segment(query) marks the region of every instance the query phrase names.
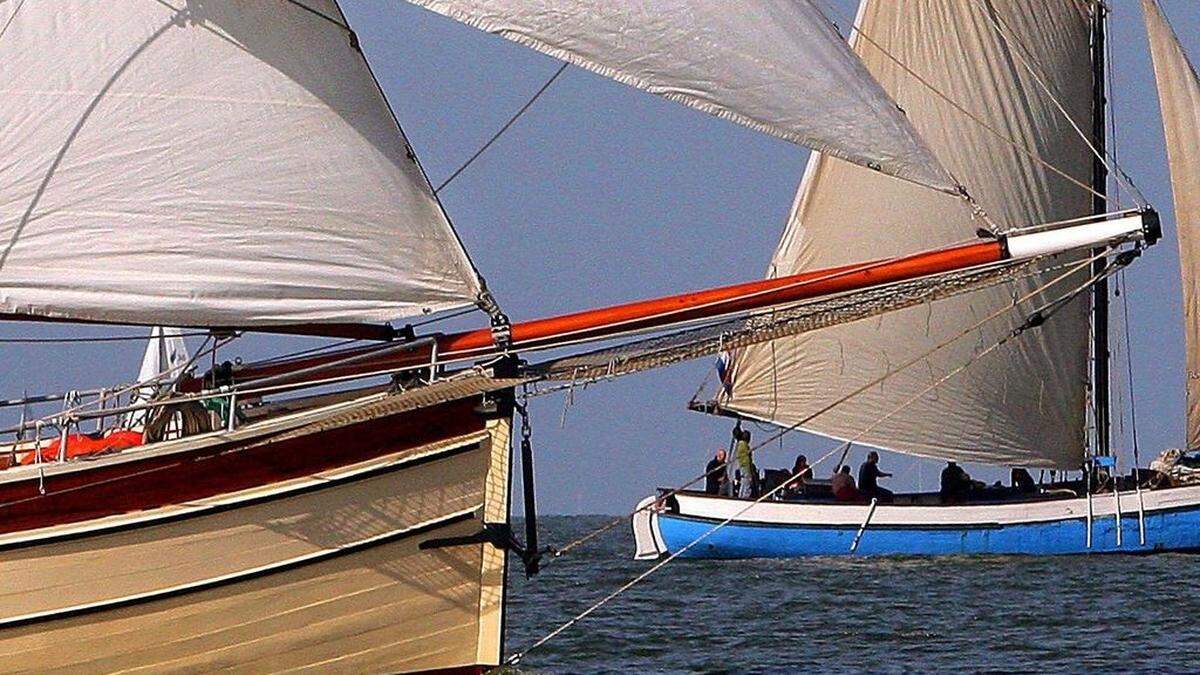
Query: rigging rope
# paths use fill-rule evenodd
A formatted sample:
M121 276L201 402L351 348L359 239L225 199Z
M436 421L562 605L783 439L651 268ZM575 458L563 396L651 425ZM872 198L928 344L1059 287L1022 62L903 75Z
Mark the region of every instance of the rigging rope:
M454 172L433 190L435 196L439 193L462 173L510 128L541 96L566 69L569 63L563 62L544 84L531 96L521 108L516 111L504 125Z
M922 353L888 370L878 377L828 404L751 448L751 455L766 445L798 429L862 393L882 383L891 377L924 360L961 339L972 334L985 325L1035 298L1049 288L1058 284L1090 266L1096 260L1108 254L1106 250L1072 265L1056 267L1065 271L959 332ZM647 507L643 507L607 523L596 530L568 543L555 551L554 558L560 557L617 526ZM672 496L727 468L734 461L730 459L724 463L665 493L663 498Z
M853 437L839 444L813 462L813 467L841 450L850 446L874 430L877 426L905 409L947 381L980 361L989 354L1030 329L1040 326L1055 313L1101 278L1112 274L1120 263L1109 264L1105 269L1069 291L1043 304L1030 314L1024 322L1004 335L983 351L975 354L967 361L933 382L878 419ZM545 644L613 600L756 506L771 498L789 485L791 481L785 481L715 525L679 549L595 602L524 649L513 653L505 662L510 665L516 665L530 652ZM758 448L774 439L762 442Z
M1130 403L1130 417L1132 449L1135 470L1140 467L1139 444L1136 411L1136 402L1132 347L1127 297L1128 291L1124 269L1118 277L1118 282L1121 293L1125 341L1125 351Z
M1078 125L1066 109L1059 98L1044 81L1030 63L1026 53L1028 49L1016 34L998 14L990 11L978 0L971 0L988 19L1000 35L1020 48L1012 51L1038 86L1054 105L1061 115L1083 141L1094 156L1103 164L1110 174L1125 181L1138 199L1141 206L1148 203L1144 195L1124 170L1117 164L1115 156L1111 158L1097 149L1092 139ZM1097 1L1093 6L1093 11L1104 12L1107 24L1107 13L1102 2Z
M855 31L919 83L983 129L1033 161L1093 195L1100 197L1104 196L1095 190L1088 184L1075 178L1064 170L1057 167L1020 143L992 126L981 117L951 98L892 54L857 26Z

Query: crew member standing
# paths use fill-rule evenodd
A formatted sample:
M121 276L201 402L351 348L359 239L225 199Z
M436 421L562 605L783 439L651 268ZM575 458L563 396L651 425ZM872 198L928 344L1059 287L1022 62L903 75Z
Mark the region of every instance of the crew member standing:
M877 452L870 451L866 460L860 467L857 487L860 493L869 498L874 498L883 503L890 503L893 499L893 493L889 490L878 486L878 478L892 477L892 474L881 471L878 466L879 456Z

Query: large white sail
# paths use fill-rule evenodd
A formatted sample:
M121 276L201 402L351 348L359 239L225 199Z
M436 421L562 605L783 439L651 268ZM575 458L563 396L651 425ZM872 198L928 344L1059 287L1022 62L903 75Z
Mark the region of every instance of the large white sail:
M954 182L898 109L811 0L737 0L662 0L631 2L604 0L410 0L416 4L619 81L779 137L943 191L955 192Z
M854 46L873 74L907 111L910 120L942 160L996 220L1009 226L1045 222L1090 213L1090 195L965 116L895 63L881 48L997 131L1086 185L1092 161L1089 150L1021 63L1030 63L1083 130L1091 128L1091 86L1088 17L1075 0L912 0L904 2L868 1L860 12L863 35ZM1036 466L1077 467L1083 455L1087 356L1087 302L1076 300L1040 328L1006 344L915 403L896 412L918 393L1009 331L1019 319L995 323L812 420L806 427L814 432L924 456ZM1014 288L1003 286L742 350L734 355L733 393L722 404L743 414L791 425L959 332L1033 287L1035 280ZM895 181L826 156L812 158L770 272L775 276L931 249L972 238L979 224L954 199Z
M1200 79L1158 4L1152 0L1143 0L1145 20L1155 71L1171 175L1177 239L1180 252L1180 263L1183 285L1185 330L1187 345L1187 441L1189 448L1200 448L1200 177Z
M374 322L472 304L479 289L476 275L406 143L334 0L270 1L40 0L0 3L0 261L0 312L75 319L149 324L258 326L303 322Z

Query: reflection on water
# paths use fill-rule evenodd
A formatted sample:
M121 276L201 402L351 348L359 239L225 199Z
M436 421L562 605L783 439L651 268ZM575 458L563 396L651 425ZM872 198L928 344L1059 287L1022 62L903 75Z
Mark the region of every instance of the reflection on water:
M818 671L1009 671L1152 670L1174 672L1193 670L1199 662L1200 556L1166 554L1153 556L888 558L880 559L818 558L794 560L676 561L530 655L521 664L524 671L553 672L730 670L748 672L803 668ZM515 566L510 575L507 651L523 648L643 570L650 564L629 560L634 545L628 528L623 526L547 565L542 574L527 582ZM543 542L560 544L606 522L604 517L542 518Z

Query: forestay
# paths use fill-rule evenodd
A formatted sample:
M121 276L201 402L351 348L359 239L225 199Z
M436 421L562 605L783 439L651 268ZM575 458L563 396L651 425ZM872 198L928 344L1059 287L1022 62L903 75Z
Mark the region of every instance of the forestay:
M750 127L904 179L952 193L957 186L895 105L811 0L738 0L655 0L651 2L613 2L609 0L409 0L421 6L624 83Z
M1183 284L1185 329L1187 344L1187 448L1200 448L1200 306L1200 167L1200 79L1158 4L1152 0L1143 0L1143 8L1156 76L1171 175L1177 238L1180 251L1180 265Z
M333 0L273 1L207 0L203 2L38 0L0 4L0 101L0 274L0 312L84 320L191 326L260 326L304 322L375 322L472 304L479 289L476 275L437 202Z
M863 32L854 45L873 74L903 107L922 137L995 219L1007 225L1042 223L1090 213L1090 195L964 115L895 63L873 41L945 95L1030 152L1085 184L1090 177L1091 152L1020 62L1029 62L1082 128L1091 128L1088 17L1075 0L913 0L906 2L868 1L859 13ZM1078 467L1083 454L1088 330L1085 302L1076 300L1044 325L995 351L909 406L910 399L1008 332L1021 317L995 322L816 418L806 428L817 433L923 456L1034 466ZM788 426L926 351L1037 286L1042 276L742 350L734 355L733 392L723 407ZM980 223L955 199L901 183L826 156L812 158L769 273L782 275L939 247L974 237ZM1012 30L1016 40L1001 33L994 20ZM1054 289L1054 295L1082 282L1082 278Z

